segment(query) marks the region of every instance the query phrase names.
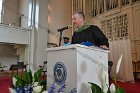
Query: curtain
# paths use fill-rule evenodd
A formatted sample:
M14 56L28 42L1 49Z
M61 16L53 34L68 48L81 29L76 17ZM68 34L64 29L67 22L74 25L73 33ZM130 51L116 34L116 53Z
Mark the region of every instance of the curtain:
M131 52L131 48L130 39L121 39L119 40L113 40L109 42L109 48L110 46L109 50L110 48L109 59L111 61L113 61L113 64L111 72L111 76L113 77L115 76L116 68L117 63L119 58L121 55L121 54L123 55L122 60L120 67L119 73L117 75L117 80L120 81L125 82L127 81L134 82L133 70L132 63Z

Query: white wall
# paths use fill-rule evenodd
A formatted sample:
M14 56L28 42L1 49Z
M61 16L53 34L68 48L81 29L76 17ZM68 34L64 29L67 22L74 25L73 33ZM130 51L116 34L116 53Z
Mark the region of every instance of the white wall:
M31 2L31 0L20 0L19 7L20 10L19 10L22 15L21 18L21 27L27 28L28 27L29 13L29 2Z
M72 0L48 0L49 2L48 12L49 16L48 14L49 29L54 33L55 33L57 38L56 39L58 40L51 40L50 38L50 42L53 41L57 41L57 45L59 42L58 43L59 39L59 32L57 32L57 28L58 30L59 28L67 26L71 24L72 7ZM63 36L68 36L70 39L72 35L72 33L71 29L69 29L64 31L63 32Z
M20 27L16 27L2 24L0 24L0 42L14 43L19 44L28 44L29 42L28 43L29 39L29 31L21 28Z
M19 0L5 0L4 5L4 10L3 23L6 24L12 24L16 26L19 26Z

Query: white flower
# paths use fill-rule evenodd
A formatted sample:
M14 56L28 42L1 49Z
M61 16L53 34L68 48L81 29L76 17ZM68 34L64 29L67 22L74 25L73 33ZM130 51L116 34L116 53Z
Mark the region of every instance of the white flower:
M44 91L41 93L48 93L48 91Z
M35 86L38 86L38 82L34 82L33 85L33 86L37 87Z
M120 65L122 60L122 53L118 61L116 68L116 75L119 71Z
M14 86L16 86L17 79L13 77L12 81Z
M115 93L116 92L115 85L113 83L110 85L110 89L111 93Z
M92 85L88 83L89 85L88 84L89 88L88 93L92 93L91 86Z
M37 87L33 87L33 92L36 93L40 93L42 90L43 86L35 86Z
M14 89L10 88L9 89L9 93L16 93L16 91Z

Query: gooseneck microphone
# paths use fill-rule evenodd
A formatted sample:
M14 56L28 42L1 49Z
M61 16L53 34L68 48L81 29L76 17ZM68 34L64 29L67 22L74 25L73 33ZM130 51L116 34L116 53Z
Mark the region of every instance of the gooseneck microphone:
M59 32L73 27L70 25L69 26L63 27L59 29L56 30Z

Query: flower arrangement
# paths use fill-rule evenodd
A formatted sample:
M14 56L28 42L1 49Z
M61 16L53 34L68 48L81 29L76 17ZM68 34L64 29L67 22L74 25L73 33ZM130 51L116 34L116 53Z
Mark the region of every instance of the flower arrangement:
M56 87L54 82L53 84L51 84L48 90L48 93L56 93L54 91ZM64 84L60 85L60 86L57 91L57 93L63 93L63 90L66 86L67 85Z
M42 93L46 88L46 80L42 80L41 77L42 69L37 70L33 75L31 70L30 70L27 72L26 70L24 73L22 77L21 77L18 75L13 75L13 84L11 89L10 87L10 93Z
M122 53L119 59L116 67L116 71L114 79L114 83L111 84L109 88L107 85L106 84L105 86L106 78L104 78L105 74L103 72L105 71L99 71L99 76L101 83L101 89L97 84L90 82L87 83L91 84L91 89L92 93L106 93L104 91L104 87L106 87L107 86L108 88L107 93L125 93L125 90L121 87L117 85L116 80L117 75L119 71L120 66L122 58Z

